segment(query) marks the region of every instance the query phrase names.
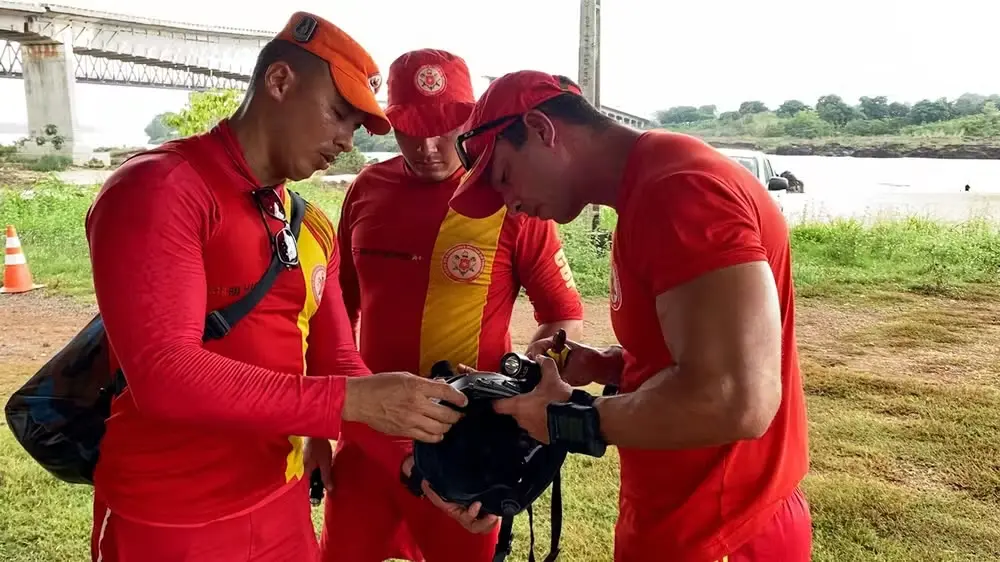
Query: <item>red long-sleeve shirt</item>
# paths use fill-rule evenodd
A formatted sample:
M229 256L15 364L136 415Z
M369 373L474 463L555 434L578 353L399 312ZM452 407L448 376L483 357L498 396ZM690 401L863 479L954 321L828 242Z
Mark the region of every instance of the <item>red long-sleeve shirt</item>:
M583 307L554 222L507 213L505 208L481 220L461 215L448 206L461 177L462 169L443 182L429 183L416 179L401 156L366 167L354 181L345 198L338 228L338 241L343 259L340 272L346 310L358 332L363 361L374 371L403 370L429 376L432 364L444 360L496 371L503 354L511 350L510 322L514 304L522 286L533 304L536 321L540 324L583 319ZM343 442L354 436L353 429L345 432Z
M282 272L262 301L223 338L202 343L205 314L239 300L260 278L271 260L270 237L281 225L268 218L268 232L251 194L257 183L225 121L209 133L179 142L182 150L198 151L216 164L214 177L202 179L187 160L169 152L138 157L124 164L106 181L87 218L95 291L113 352L112 367L122 366L129 386L113 403L95 476L95 491L120 515L155 524L196 524L244 512L292 486L303 474L301 435L335 439L340 432L346 377L371 374L357 353L340 294L338 252L331 223L317 208L308 205L298 240L299 268ZM289 217L291 205L283 186L277 187ZM378 457L389 463L399 462L394 454ZM365 425L360 435L374 434Z

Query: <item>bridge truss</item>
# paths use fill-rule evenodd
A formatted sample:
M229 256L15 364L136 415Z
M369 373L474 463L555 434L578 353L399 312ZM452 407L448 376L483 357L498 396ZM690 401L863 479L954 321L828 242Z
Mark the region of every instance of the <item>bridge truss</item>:
M92 55L87 48L74 47L75 69L74 75L76 82L83 83L185 90L202 90L227 88L246 89L250 76L229 71L215 71L199 66L190 66L172 62L127 55L111 58L107 52ZM0 78L22 79L23 75L20 42L0 39Z

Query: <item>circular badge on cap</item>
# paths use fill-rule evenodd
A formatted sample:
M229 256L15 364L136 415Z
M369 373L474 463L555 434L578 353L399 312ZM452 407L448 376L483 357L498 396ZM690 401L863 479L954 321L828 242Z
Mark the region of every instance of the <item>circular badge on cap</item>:
M381 87L383 81L380 73L376 73L368 77L369 86L373 93L377 94Z
M444 91L447 85L447 80L443 71L438 65L424 65L419 68L415 75L415 82L417 87L420 92L426 95L431 96L437 95Z
M445 275L452 280L458 282L472 282L480 276L484 268L485 262L485 256L480 249L472 245L463 243L454 246L445 252L442 261L442 265Z

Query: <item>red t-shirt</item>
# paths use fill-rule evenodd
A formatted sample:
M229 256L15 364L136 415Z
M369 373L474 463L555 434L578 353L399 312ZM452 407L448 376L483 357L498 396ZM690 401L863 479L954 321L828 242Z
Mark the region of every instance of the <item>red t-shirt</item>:
M510 322L514 303L522 286L532 302L537 323L582 319L582 303L564 255L555 222L508 214L504 208L480 220L464 216L449 207L449 201L460 181L462 169L445 181L432 183L416 179L401 156L365 168L352 184L344 200L338 231L341 254L350 258L342 261L341 279L347 311L359 332L360 351L366 365L375 372L402 370L428 376L434 363L443 360L495 371L503 354L511 350Z
M808 470L807 427L794 331L794 303L788 230L784 217L762 184L740 165L694 137L653 130L643 134L630 154L616 207L620 216L614 233L610 304L612 324L626 355L621 390L628 393L674 362L662 337L655 306L655 296L713 270L750 261L767 260L773 272L781 304L782 330L782 400L774 421L762 438L695 450L646 450L620 449L621 467L620 513L616 531L616 560L623 562L658 559L704 561L719 560L755 534L773 513L778 502L794 491Z
M332 224L318 208L308 204L298 239L299 268L280 272L271 290L225 337L202 344L205 315L243 297L261 277L271 261L271 238L281 225L274 219L264 220L250 193L258 185L225 121L208 134L179 141L179 148L215 163L213 178L199 176L189 161L174 153L144 154L125 163L105 183L86 219L96 296L112 350L112 368L122 367L129 386L112 404L95 476L95 491L118 515L148 523L178 525L198 524L245 512L295 485L303 473L302 434L335 438L341 429L345 377L370 375L357 353L340 295L339 260ZM282 185L278 190L290 217L291 201Z

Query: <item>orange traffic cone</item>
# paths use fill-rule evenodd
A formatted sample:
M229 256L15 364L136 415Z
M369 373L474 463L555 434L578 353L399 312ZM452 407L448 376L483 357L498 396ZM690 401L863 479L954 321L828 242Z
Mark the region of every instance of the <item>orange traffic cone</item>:
M5 257L4 264L4 284L0 289L0 293L21 293L44 287L44 284L34 284L28 265L15 229L12 225L8 225L6 232Z

